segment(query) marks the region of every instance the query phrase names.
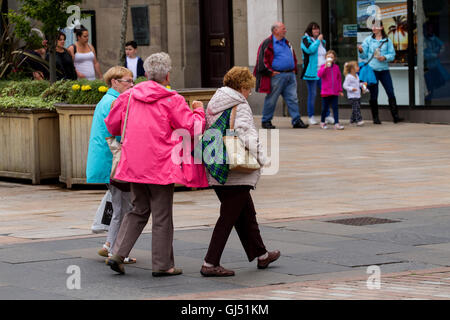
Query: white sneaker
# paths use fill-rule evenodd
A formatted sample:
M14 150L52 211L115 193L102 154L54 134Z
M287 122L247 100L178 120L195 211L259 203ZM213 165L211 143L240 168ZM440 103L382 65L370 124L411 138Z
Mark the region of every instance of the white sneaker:
M342 126L338 123L339 124L335 124L335 130L344 130L344 126Z
M333 117L332 116L328 116L327 118L326 116L326 121L324 121L328 124L332 124L331 125L335 124L335 121Z
M309 124L312 125L317 125L318 123L315 119L314 117L310 117L309 120Z
M357 126L364 126L365 122L363 121L361 121L357 123Z
M320 123L320 125L321 129L325 129L324 130L328 129L327 125L325 124L327 123Z

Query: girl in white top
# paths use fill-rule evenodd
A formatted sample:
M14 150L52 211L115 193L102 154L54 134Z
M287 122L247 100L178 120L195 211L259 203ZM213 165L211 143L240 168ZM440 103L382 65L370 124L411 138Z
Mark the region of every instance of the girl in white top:
M68 51L74 60L74 64L76 71L78 79L82 79L95 80L97 75L98 80L103 78L103 76L99 64L97 60L95 50L88 42L89 38L89 32L82 25L80 29L74 29L77 37L77 42L73 45L68 48Z
M351 125L355 123L359 126L365 125L362 119L361 110L361 89L363 89L363 93L367 92L366 85L368 84L360 82L358 74L360 68L357 61L352 61L346 63L344 67L344 74L346 77L344 82L343 87L347 92L347 96L352 106L352 113L350 121Z

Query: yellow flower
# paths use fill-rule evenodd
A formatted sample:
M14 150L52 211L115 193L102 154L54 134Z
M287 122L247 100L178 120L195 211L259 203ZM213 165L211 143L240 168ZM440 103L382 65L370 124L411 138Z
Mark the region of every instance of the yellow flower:
M92 89L89 85L83 85L81 88L82 91L88 91Z
M166 86L167 89L171 90L171 86L169 85Z
M109 89L105 86L100 86L98 89L99 92L106 93L108 90Z
M72 86L72 90L75 91L81 90L80 89L80 85L76 84Z

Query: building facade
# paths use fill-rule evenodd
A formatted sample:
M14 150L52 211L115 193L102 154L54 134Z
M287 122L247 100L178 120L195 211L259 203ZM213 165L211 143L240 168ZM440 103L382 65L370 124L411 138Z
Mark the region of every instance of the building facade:
M168 52L173 60L172 83L174 88L218 87L225 72L234 65L254 67L259 44L270 34L271 25L277 21L283 21L288 29L287 37L296 51L301 69L301 57L300 40L311 20L320 24L329 48L337 51L341 65L346 61L358 59L357 45L370 34L366 22L373 16L382 20L386 31L393 42L397 53L396 60L390 66L401 115L408 120L418 122L437 122L450 123L450 0L293 0L129 0L127 28L127 40L138 40L139 54L144 60L150 54L161 51ZM91 32L91 42L95 45L103 72L118 62L119 58L122 0L85 0L80 7L89 17L83 21ZM307 91L305 84L298 78L298 86L301 114L305 116ZM264 95L254 94L249 99L255 114L261 113ZM387 98L381 88L380 93L380 104L387 104ZM280 99L277 115L286 115ZM349 108L345 98L340 101L344 111ZM382 117L390 118L387 109L381 112ZM11 9L17 6L16 1L9 1ZM316 112L320 114L320 104L317 100Z

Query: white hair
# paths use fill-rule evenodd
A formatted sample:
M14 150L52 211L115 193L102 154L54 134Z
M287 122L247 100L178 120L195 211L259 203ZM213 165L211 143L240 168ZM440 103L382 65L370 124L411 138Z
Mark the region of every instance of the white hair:
M172 63L170 57L167 53L163 52L159 52L151 55L145 60L144 65L144 69L148 76L148 79L158 82L162 82L166 79L167 75L171 70L171 65Z
M281 26L282 23L280 22L275 22L271 27L271 32L273 33L275 30L276 29Z

